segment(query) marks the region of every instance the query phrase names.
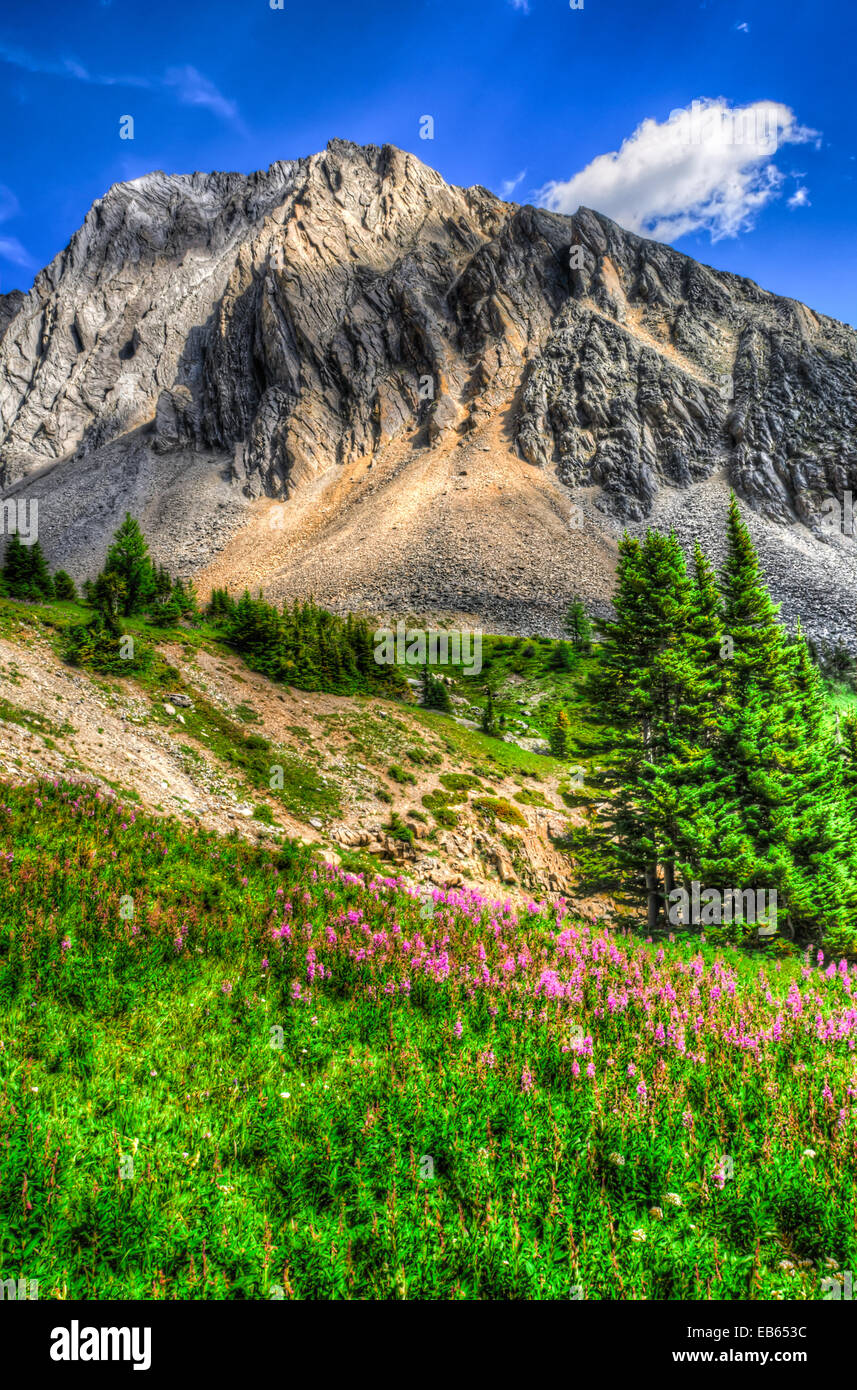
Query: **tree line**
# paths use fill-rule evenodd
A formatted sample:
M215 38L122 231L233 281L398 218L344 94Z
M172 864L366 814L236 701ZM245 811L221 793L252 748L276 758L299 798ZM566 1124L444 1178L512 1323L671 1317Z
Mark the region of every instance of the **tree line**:
M236 601L223 589L214 589L206 607L201 607L192 582L173 577L163 565L155 565L138 521L127 513L109 546L101 572L81 586L83 601L94 610L92 617L67 628L63 653L67 660L117 674L146 669L153 653L147 641L128 632L122 619L141 617L150 627L166 629L183 622L194 624L209 620L226 643L235 649L252 669L301 689L345 694L375 691L399 695L408 686L398 669L378 665L374 659L373 633L366 619L351 614L341 618L307 599L279 609L247 592ZM61 570L52 580L39 546L25 547L14 532L8 543L1 577L6 595L35 602L56 599L79 600L74 582Z

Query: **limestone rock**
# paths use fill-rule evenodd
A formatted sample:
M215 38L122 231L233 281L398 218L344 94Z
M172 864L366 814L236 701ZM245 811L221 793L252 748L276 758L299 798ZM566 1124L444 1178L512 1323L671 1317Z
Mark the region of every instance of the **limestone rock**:
M52 567L91 577L126 509L141 517L156 556L177 573L193 574L226 546L261 499L288 499L360 460L380 458L387 446L442 450L459 434L463 463L453 488L458 509L425 548L437 571L407 561L414 537L402 535L403 559L386 544L372 574L394 610L420 612L429 604L489 619L494 629L559 632L562 610L575 588L607 598L595 572L609 564L621 526L675 525L683 539L721 527L724 488L731 484L751 510L769 581L788 621L801 614L809 631L832 640L846 633L857 595L854 540L833 543L821 526L825 501L857 490L857 332L830 318L624 230L605 216L582 207L571 217L503 202L483 188L453 188L413 156L398 149L333 140L323 152L254 173L153 174L111 187L27 294L0 295L0 487L40 501L40 538ZM477 432L505 410L508 448L556 486L540 532L518 512L524 559L480 543L490 516L515 512L524 482L482 484L492 449ZM585 519L591 556L570 536L564 550L546 520L561 498ZM377 606L377 594L345 576L335 589L342 607ZM344 573L350 547L334 550Z

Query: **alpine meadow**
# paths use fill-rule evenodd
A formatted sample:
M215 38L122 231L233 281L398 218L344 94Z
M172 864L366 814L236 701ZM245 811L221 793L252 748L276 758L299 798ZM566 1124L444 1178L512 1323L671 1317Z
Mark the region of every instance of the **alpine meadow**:
M801 15L763 0L728 17L717 4L642 11L625 1L471 0L456 10L330 0L315 14L271 2L84 0L71 10L51 1L0 23L5 133L0 203L0 1302L29 1368L63 1376L73 1360L171 1374L248 1375L257 1349L307 1340L306 1303L590 1303L561 1330L633 1374L683 1361L801 1363L817 1377L846 1344L842 1310L812 1306L852 1300L857 1245L857 362L853 103L846 100L857 18L838 0Z

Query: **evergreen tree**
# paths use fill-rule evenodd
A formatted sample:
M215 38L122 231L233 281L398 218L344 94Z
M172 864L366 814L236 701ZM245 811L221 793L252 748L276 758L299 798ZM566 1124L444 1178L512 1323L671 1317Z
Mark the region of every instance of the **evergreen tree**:
M9 537L5 551L2 575L7 594L12 598L25 599L33 597L30 575L30 562L27 548L23 544L17 531L13 531Z
M564 627L574 647L583 652L588 652L591 646L592 628L581 601L576 595L565 612Z
M29 549L29 577L33 596L38 599L50 599L54 597L54 585L46 564L40 544L37 540Z
M446 713L452 713L452 703L447 687L441 679L434 675L428 666L424 666L420 672L420 703L423 707L440 711Z
M550 733L549 741L552 755L556 758L564 760L568 759L570 755L570 725L567 713L561 709L558 714Z
M127 512L125 519L115 533L105 561L104 573L116 575L123 584L123 613L127 616L144 610L157 590L157 578L149 555L148 548L137 521Z
M576 650L570 642L560 640L555 643L550 662L552 669L565 672L572 671L575 667Z
M727 555L721 578L725 635L731 637L734 649L729 668L729 688L735 701L740 701L741 694L751 682L760 690L778 699L785 690L787 660L784 632L777 620L779 606L773 603L761 579L758 558L747 528L742 520L736 497L732 492L727 520Z
M484 691L486 698L486 703L482 710L481 721L481 728L484 733L493 736L497 736L498 730L494 705L494 696L492 688L489 684Z
M57 571L54 577L54 589L56 599L60 601L73 602L77 602L78 599L77 590L74 582L67 572L61 569Z
M674 887L676 857L680 847L680 768L687 755L686 741L694 714L695 675L692 642L693 597L682 550L675 537L649 532L643 545L626 535L620 543L614 622L599 624L602 636L601 659L589 689L604 724L610 724L615 744L604 779L614 793L608 815L608 826L617 841L619 858L635 882L645 887L649 928L658 925L662 906Z
M9 537L5 554L2 574L6 591L10 597L30 601L38 601L52 598L54 594L53 583L46 565L40 544L37 540L30 546L24 546L16 530Z
M92 602L97 614L100 626L112 634L121 635L120 615L125 611L126 596L124 582L117 573L103 571L94 583L92 591Z
M733 497L721 597L708 561L697 546L690 580L675 538L649 534L643 543L625 537L620 546L614 621L603 625L602 657L589 689L602 723L609 725L614 746L605 781L614 793L605 823L618 842L619 861L647 896L649 928L658 925L660 904L678 879L687 891L693 877L722 893L761 890L777 894L778 912L789 932L808 940L822 931L831 942L847 942L855 896L855 803L857 799L857 728L845 723L842 744L836 744L820 678L801 631L789 642L760 576L757 557Z

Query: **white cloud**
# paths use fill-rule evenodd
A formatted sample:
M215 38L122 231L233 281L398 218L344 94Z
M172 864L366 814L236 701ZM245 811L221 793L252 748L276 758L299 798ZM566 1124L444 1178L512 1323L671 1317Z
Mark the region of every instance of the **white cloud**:
M166 85L175 89L179 100L182 104L200 106L208 109L228 122L239 123L238 109L236 103L224 97L213 83L190 64L183 67L168 70L164 79Z
M742 22L735 25L735 29L739 32L748 33L749 35L750 29L750 25L746 22Z
M504 199L508 199L524 178L526 174L526 169L524 169L514 179L502 181L501 186L501 191Z
M798 208L811 206L809 195L809 189L805 186L800 186L788 200L787 205L791 208Z
M525 14L529 14L529 5L528 0L509 0L509 3L513 9Z
M91 85L109 86L120 85L142 88L148 88L153 85L148 79L131 76L106 76L92 75L72 56L59 61L37 57L21 49L0 43L0 61L33 74L70 78Z
M33 267L35 263L33 259L19 241L15 238L0 237L0 258L20 267L29 268Z
M236 103L225 97L211 81L191 65L170 68L162 79L153 79L128 75L105 75L93 74L72 56L59 61L37 57L23 50L0 43L0 61L30 73L71 79L88 85L103 86L121 86L153 90L165 87L173 90L181 104L204 107L239 128L243 127Z
M0 184L0 222L14 216L19 210L19 203L17 197L9 188L4 185Z
M5 237L0 237L0 258L18 266L28 268L34 266L35 262L17 238ZM0 185L0 223L15 216L20 211L18 199L12 191L4 185Z
M540 191L539 200L551 210L569 214L584 205L606 214L627 229L663 241L673 241L691 232L707 231L713 242L751 229L761 208L778 196L784 176L770 158L780 146L818 141L818 133L798 124L792 109L780 103L762 101L735 109L724 99L703 99L686 108L671 112L667 121L644 120L616 151L598 156L568 181L551 181Z

